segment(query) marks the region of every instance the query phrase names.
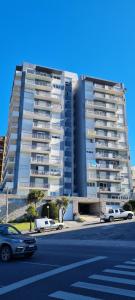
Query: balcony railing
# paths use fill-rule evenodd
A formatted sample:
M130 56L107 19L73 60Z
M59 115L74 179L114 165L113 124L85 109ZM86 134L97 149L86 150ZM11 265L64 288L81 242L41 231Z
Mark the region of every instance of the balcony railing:
M100 187L100 194L102 191L102 193L106 192L115 193L120 193L121 191L121 189L117 189L105 187Z
M48 189L49 188L49 184L46 183L46 184L32 183L30 183L30 187L32 188L36 188L43 189L41 188L45 189Z
M43 171L31 170L31 174L34 175L39 175L43 176L41 175L52 176L61 176L61 172L59 171L53 172L55 171Z
M55 128L60 130L61 128L59 125L55 124L43 124L45 125L33 123L33 127L41 129L54 129Z
M45 164L43 163L52 164L61 164L61 160L51 159L47 158L43 158L37 157L39 158L31 158L31 162L37 163L37 164L42 163Z
M42 139L47 140L45 139L50 140L51 138L51 137L47 135L41 134L32 134L32 138L38 139Z

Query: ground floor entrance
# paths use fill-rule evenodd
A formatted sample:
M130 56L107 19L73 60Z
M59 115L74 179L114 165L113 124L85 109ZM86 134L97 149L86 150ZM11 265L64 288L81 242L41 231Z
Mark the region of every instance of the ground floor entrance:
M97 215L99 212L99 207L98 203L78 203L78 211L80 215Z

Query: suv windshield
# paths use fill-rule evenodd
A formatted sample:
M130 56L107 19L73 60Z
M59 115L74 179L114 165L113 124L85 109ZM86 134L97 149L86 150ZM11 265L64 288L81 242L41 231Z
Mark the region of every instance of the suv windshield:
M0 234L5 235L17 235L22 233L14 227L10 225L11 226L0 226Z

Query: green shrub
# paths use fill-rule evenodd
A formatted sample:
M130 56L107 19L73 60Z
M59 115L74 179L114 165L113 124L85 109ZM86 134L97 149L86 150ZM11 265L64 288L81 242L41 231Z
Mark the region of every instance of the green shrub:
M123 206L123 209L127 211L132 211L132 206L130 202L126 202Z
M54 219L58 219L58 208L55 202L49 202L49 204L47 203L42 206L41 217L48 217L48 211L49 213L49 218ZM47 206L49 206L49 211L47 207Z
M135 200L130 200L129 203L131 204L133 212L134 210L135 212Z

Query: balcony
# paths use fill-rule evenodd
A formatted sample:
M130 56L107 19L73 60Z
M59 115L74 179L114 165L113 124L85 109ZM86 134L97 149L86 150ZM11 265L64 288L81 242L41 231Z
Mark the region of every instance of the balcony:
M118 156L109 155L105 154L104 155L102 154L96 154L96 159L107 160L122 161L126 161L124 162L128 161L128 158L123 157L118 155Z
M51 115L52 114L38 113L40 112L35 112L32 114L32 118L34 119L43 120L44 121L45 120L50 121Z
M103 176L105 177L97 175L92 176L88 175L88 181L92 181L90 180L94 181L92 180L99 182L121 182L121 180L122 180L120 176L112 176L114 177L110 176Z
M37 141L36 140L40 141L44 140L50 142L51 138L49 135L41 134L40 134L36 133L38 134L34 133L32 135L32 140L33 140Z
M61 172L59 171L54 172L52 171L43 171L31 170L31 176L40 177L61 177Z
M86 108L93 108L94 110L94 108L103 110L104 111L116 112L117 108L118 107L113 107L105 105L107 104L101 105L102 104L97 104L94 102L90 101L86 101L85 104Z
M119 137L114 135L110 135L100 134L96 133L95 136L95 138L103 139L108 140L112 140L117 141Z
M94 91L97 91L102 93L106 93L111 95L115 95L122 96L123 95L123 91L121 90L116 90L115 87L112 87L108 88L104 85L102 85L94 84Z
M87 168L93 170L100 170L112 172L118 172L122 169L121 168L120 166L104 165L100 165L98 164L95 166L93 166L90 164L89 163Z
M40 109L44 109L50 111L61 112L62 110L62 105L47 104L40 103L36 102L35 104L34 102L34 108Z
M35 92L34 98L37 99L41 99L57 103L60 103L62 100L63 99L61 95L60 95L56 97L54 97L54 95L50 93L43 93Z
M117 97L109 95L111 96L109 97L105 97L108 95L103 96L105 95L103 93L102 96L95 93L94 94L94 99L97 100L101 100L101 101L106 103L110 103L117 104L115 103L119 104L123 104L124 103L124 99L120 98L122 97Z
M111 193L116 194L114 193L119 194L121 193L121 189L113 188L104 187L100 187L100 193L104 193L106 194L110 193L109 194Z
M42 130L54 132L58 133L60 133L58 132L63 133L63 128L56 124L48 123L50 124L43 124L45 125L33 123L33 129L37 130L41 130L42 128Z
M41 184L43 185L36 183L30 183L29 189L37 189L48 190L50 186L48 185L50 184L45 183L47 184Z
M91 120L91 118L99 120L102 119L100 120L104 120L108 121L106 120L115 122L117 121L117 117L115 114L115 116L100 114L102 113L97 113L94 111L88 110L88 108L85 112L85 118L90 118Z
M120 127L120 126L114 124L110 125L106 125L102 123L98 122L95 123L95 128L100 129L104 129L116 131L120 131L124 132L122 131L127 131L127 126Z
M51 81L50 82L52 81L52 77L50 76L48 75L50 74L38 72L40 73L37 72L35 73L31 73L27 72L26 77L26 78L30 79L28 78L33 79L39 79L47 81Z
M62 163L62 161L60 160L45 158L38 158L40 157L36 158L32 157L34 158L31 158L31 164L42 165L61 165Z
M32 146L31 151L33 153L42 153L43 154L47 152L48 153L49 152L51 148L49 146L43 147L36 147Z
M109 143L110 144L100 143L97 142L96 144L96 148L103 149L107 149L118 150L118 145Z

